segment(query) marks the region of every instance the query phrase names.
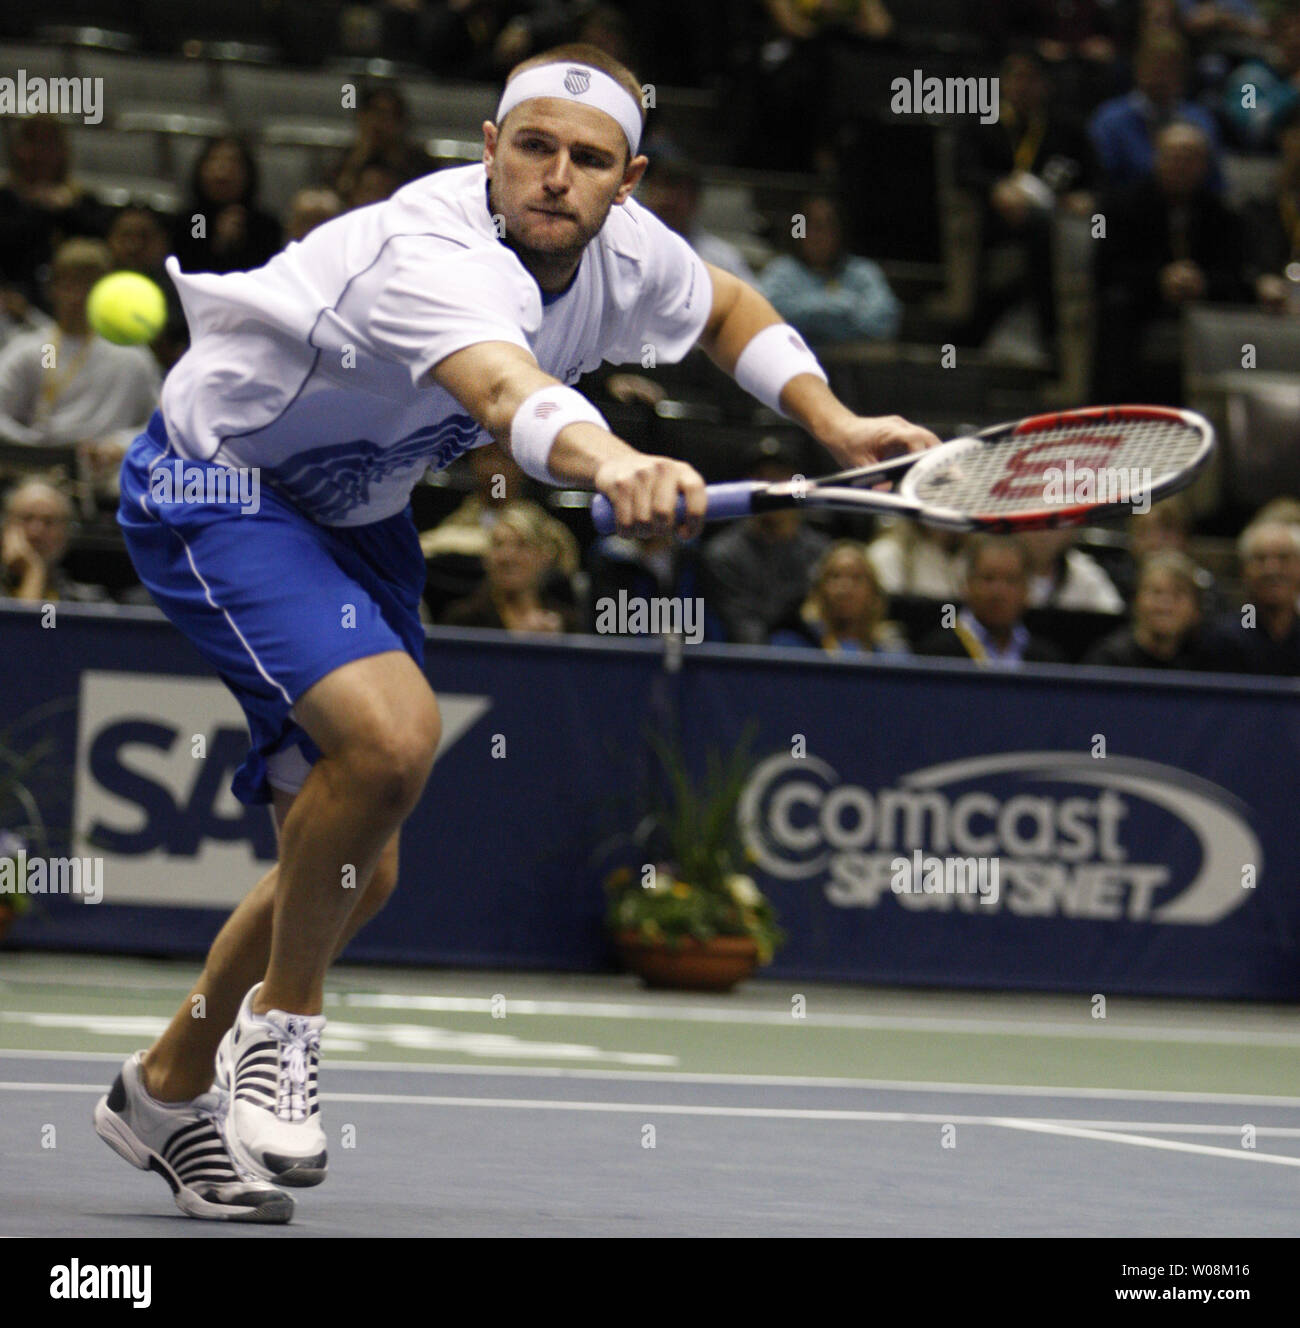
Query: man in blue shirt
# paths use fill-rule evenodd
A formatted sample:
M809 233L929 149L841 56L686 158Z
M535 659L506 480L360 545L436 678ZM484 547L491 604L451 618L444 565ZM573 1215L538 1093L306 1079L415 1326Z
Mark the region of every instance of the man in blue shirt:
M829 343L868 339L891 339L897 335L903 310L879 265L867 259L844 253L842 220L836 203L827 195L813 195L802 204L803 226L795 231L795 255L776 257L764 270L757 284L775 308L811 342Z
M1027 547L1015 537L978 534L969 541L965 601L952 626L940 626L918 643L917 654L965 659L987 667L1017 668L1024 663L1064 661L1060 651L1050 642L1032 635L1022 621L1028 605L1030 565Z
M1089 133L1108 184L1121 187L1150 179L1154 170L1156 137L1160 129L1174 120L1191 123L1205 133L1212 150L1211 188L1218 192L1222 186L1219 164L1220 142L1218 128L1212 115L1203 107L1186 99L1187 69L1186 49L1180 38L1171 33L1159 33L1151 37L1135 57L1135 90L1107 101L1096 110L1089 124Z

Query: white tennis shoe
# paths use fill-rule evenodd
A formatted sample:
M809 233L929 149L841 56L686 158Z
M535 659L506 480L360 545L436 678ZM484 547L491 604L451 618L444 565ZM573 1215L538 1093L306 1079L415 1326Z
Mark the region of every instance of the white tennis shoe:
M217 1048L215 1088L230 1094L230 1109L225 1118L224 1138L233 1158L253 1175L291 1187L313 1186L325 1180L327 1165L326 1139L320 1121L317 1087L320 1035L327 1021L323 1015L309 1016L273 1010L257 1015L250 1008L260 983L246 994L235 1022Z
M187 1103L171 1104L155 1101L144 1088L140 1068L144 1052L136 1052L126 1061L107 1095L100 1099L93 1112L95 1130L116 1153L139 1169L155 1171L167 1181L177 1205L186 1215L202 1219L271 1224L288 1223L296 1207L291 1196L238 1170L221 1135L229 1099L215 1089Z

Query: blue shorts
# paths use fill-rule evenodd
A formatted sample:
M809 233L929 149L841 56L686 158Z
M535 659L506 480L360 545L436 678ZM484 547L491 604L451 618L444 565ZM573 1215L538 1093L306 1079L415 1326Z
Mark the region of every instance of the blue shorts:
M134 440L123 461L118 519L135 569L157 604L219 674L241 704L249 725L251 752L233 779L233 792L244 803L269 803L272 786L296 792L320 752L292 716L293 705L317 681L349 661L391 651L406 651L423 669L425 636L419 612L426 568L410 510L374 524L334 528L316 523L266 485L261 485L256 512L242 511L240 501L204 501L151 484L150 468L180 459L168 440L162 416L155 412L145 432ZM186 477L225 468L184 460Z

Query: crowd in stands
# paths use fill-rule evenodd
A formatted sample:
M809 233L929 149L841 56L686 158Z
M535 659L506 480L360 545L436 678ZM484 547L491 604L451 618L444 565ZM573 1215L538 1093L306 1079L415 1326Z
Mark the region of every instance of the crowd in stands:
M712 90L724 111L707 152L649 121L650 166L637 197L711 262L753 282L817 349L896 341L916 313L872 252L864 214L905 214L932 176L859 177L845 127L879 115L862 88L881 57L1000 78L1000 116L955 125L954 179L976 216L975 282L968 308L930 327L933 341L985 347L1018 314L1044 372L1058 370L1060 220L1090 226L1095 319L1088 400L1181 401L1178 320L1194 304L1250 305L1268 319L1300 312L1300 0L1116 0L1108 5L989 0L960 32L920 34L903 0L732 0L611 5L568 0L384 0L324 8L337 28L336 55L394 60L425 77L497 83L515 62L558 40L592 41L661 86ZM706 639L834 654L947 656L997 668L1052 661L1300 675L1300 504L1253 513L1239 536L1236 593L1227 593L1191 557L1196 515L1178 500L1131 520L1126 544L1093 557L1072 532L967 539L900 522L851 531L789 511L713 529L694 547L667 540L579 539L495 446L472 452L456 469L464 501L423 528L431 623L551 634L595 630L597 603L617 595L701 599ZM173 216L138 201L114 210L80 181L67 125L52 117L6 117L0 207L0 445L77 449L77 477L111 525L116 459L153 410L161 375L186 348L185 317L162 264L173 253L186 271L249 271L346 210L377 202L442 164L416 131L400 79L362 80L351 140L279 215L264 203L253 142L222 132L198 152ZM60 569L78 521L68 474L23 481L7 461L0 591L20 600L108 598ZM802 186L793 212L744 248L701 222L708 163L794 174ZM168 297L168 324L150 349L111 346L88 330L84 302L94 280L113 269L147 273ZM586 385L605 402L653 411L667 391L655 374L630 366ZM1272 194L1235 206L1224 169L1230 153L1276 163ZM757 444L733 478L789 479L807 464L780 441ZM1060 630L1071 614L1089 628Z
M1258 512L1236 542L1242 605L1226 602L1219 584L1186 552L1192 520L1186 499L1174 497L1128 518L1127 543L1102 560L1079 547L1079 531L1054 529L1009 536L951 534L904 522L888 524L873 540L836 538L799 509L770 512L727 525L699 548L665 538L636 540L614 535L592 542L580 571L572 535L536 501L522 476L505 482L510 463L489 447L473 454L481 485L457 511L423 537L434 587L457 575L478 581L429 617L440 624L554 633L597 630L597 605L620 597L701 602L704 641L771 646L837 655L937 656L1008 669L1028 663L1068 663L1300 677L1300 500L1279 500ZM747 477L775 483L793 478L795 463L774 440L763 440L745 470ZM891 605L905 608L905 617L891 618Z

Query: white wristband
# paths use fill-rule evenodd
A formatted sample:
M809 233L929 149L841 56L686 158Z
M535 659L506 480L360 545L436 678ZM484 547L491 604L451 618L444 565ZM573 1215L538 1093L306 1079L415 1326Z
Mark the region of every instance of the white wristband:
M539 389L526 398L516 411L511 423L510 450L515 460L528 475L542 482L554 485L562 483L551 474L548 465L550 451L559 432L568 425L579 422L590 422L608 430L608 424L597 408L578 392L560 383Z
M815 356L795 329L784 323L769 326L758 333L746 345L737 362L733 376L738 385L777 414L785 414L780 405L780 396L785 385L798 374L811 373L826 382L827 376Z

